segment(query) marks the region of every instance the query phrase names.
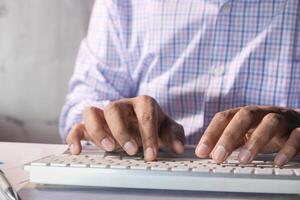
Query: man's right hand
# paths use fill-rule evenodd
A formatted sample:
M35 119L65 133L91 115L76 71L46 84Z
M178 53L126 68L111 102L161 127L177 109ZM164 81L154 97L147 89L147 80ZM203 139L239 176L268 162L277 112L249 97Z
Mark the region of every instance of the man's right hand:
M137 153L139 146L143 146L145 160L151 161L156 159L159 146L166 146L175 152L179 154L183 153L185 139L183 127L167 116L162 110L156 101L151 97L143 95L134 98L124 99L112 102L106 106L103 110L95 107L90 107L86 108L83 114L83 123L77 124L74 125L67 138L67 142L71 147L72 154L79 154L81 151L81 140L86 140L91 141L96 145L107 151L112 151L120 147L124 149L129 155L133 155Z

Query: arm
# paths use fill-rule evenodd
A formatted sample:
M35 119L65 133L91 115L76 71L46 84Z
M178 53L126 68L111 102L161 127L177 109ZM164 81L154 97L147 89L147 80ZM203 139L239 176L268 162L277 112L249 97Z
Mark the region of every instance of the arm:
M63 107L60 119L60 131L62 139L65 141L67 135L74 124L82 121L82 114L84 109L88 106L103 107L110 101L115 99L119 99L131 96L132 83L129 72L128 72L122 44L123 39L121 36L122 29L115 24L119 24L117 13L114 13L109 1L96 1L94 7L90 21L89 29L86 38L82 41L78 55L75 70L69 84L69 90L64 107Z

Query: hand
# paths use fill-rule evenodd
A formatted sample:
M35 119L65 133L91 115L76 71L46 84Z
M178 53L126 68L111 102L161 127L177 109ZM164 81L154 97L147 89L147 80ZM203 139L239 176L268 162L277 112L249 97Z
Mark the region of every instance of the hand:
M81 140L88 140L107 151L112 151L120 147L124 149L129 155L133 155L137 153L139 146L143 146L144 152L144 156L146 160L154 160L156 159L159 146L167 146L176 153L183 153L185 140L183 127L168 117L161 109L157 102L152 98L148 96L138 96L138 97L116 101L112 102L102 110L94 107L87 107L83 114L83 123L74 125L67 138L67 142L71 147L71 152L78 155L81 151Z
M257 106L247 106L239 108L224 111L216 114L202 137L197 147L195 152L197 156L202 158L210 156L218 163L222 163L237 147L242 147L239 153L238 158L241 163L248 163L252 161L259 152L278 152L274 161L277 166L282 166L294 157L300 151L300 113L295 110L277 107Z

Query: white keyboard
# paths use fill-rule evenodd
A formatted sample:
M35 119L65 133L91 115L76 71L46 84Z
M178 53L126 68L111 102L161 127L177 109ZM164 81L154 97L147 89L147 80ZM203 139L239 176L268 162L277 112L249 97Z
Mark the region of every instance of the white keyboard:
M67 153L60 155L52 155L27 164L23 167L29 172L30 177L30 181L34 183L45 184L81 186L106 187L132 188L155 189L182 190L207 191L232 192L265 193L300 194L300 161L299 157L281 169L274 166L272 160L275 155L261 155L250 164L239 164L234 153L224 164L216 164L210 159L202 159L194 158L193 150L187 150L184 156L176 156L167 151L159 153L159 157L157 161L151 162L145 162L141 156L130 157L122 153L86 153L76 156Z

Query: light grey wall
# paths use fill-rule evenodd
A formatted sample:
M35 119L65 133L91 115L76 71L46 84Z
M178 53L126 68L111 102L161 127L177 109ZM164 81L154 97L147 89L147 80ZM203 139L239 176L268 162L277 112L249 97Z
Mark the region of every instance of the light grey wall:
M0 0L0 141L42 142L51 143L56 143L60 142L57 125L60 111L67 89L67 83L73 70L74 64L80 41L84 36L86 32L90 13L92 6L94 0Z

